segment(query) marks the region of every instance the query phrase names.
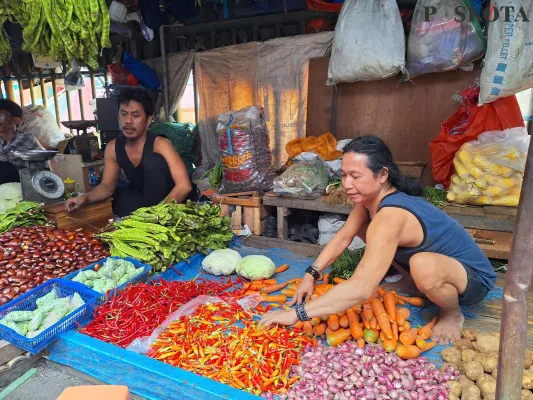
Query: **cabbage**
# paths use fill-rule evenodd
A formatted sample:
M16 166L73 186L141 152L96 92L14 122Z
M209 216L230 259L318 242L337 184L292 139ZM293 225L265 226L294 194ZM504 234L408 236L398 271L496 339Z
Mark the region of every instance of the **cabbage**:
M236 270L237 274L251 280L267 279L274 275L276 267L273 261L269 258L265 256L259 255L251 255L243 258Z
M229 275L235 272L236 269L242 259L239 253L234 250L230 249L218 249L209 254L202 262L202 267L207 273L215 275Z
M0 199L5 200L22 199L22 193L21 184L19 183L7 183L0 185Z
M0 185L0 215L15 207L18 203L22 201L22 192L20 183L7 183Z

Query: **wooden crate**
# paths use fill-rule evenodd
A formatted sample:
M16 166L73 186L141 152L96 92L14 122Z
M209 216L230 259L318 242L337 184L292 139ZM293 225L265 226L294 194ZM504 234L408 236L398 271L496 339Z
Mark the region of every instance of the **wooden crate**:
M68 214L65 210L65 202L49 204L44 206L45 215L59 228L66 229L82 229L91 232L95 232L105 227L113 217L112 208L112 198L105 201L87 205Z
M221 209L221 215L231 216L231 221L232 229L237 230L242 229L246 224L254 235L259 236L265 232L266 226L266 218L269 214L269 208L262 206L263 197L258 192L254 192L231 193L213 196L213 202L220 205Z

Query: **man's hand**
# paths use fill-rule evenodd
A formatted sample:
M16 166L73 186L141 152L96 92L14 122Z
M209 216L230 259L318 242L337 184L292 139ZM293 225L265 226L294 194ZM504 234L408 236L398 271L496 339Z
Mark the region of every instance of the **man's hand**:
M71 212L76 210L84 206L87 202L86 195L81 195L83 196L74 197L70 197L65 204L65 209L67 212Z
M306 273L296 291L292 301L287 306L291 306L295 304L300 304L305 301L309 299L313 295L314 289L315 284L314 279L310 274Z
M260 324L268 327L273 324L286 325L294 325L298 320L295 310L280 310L276 311L270 312L264 315L260 322Z

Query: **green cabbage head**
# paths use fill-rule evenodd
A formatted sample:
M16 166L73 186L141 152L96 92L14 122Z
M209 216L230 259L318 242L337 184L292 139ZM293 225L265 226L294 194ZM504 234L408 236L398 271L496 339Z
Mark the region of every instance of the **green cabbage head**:
M269 258L265 256L261 255L251 255L243 258L236 270L237 274L251 280L267 279L271 277L275 272L276 267L273 261Z
M215 250L211 253L204 259L202 263L202 267L204 271L210 274L217 275L229 275L234 273L242 258L238 252L234 250L226 248L228 249L221 249Z

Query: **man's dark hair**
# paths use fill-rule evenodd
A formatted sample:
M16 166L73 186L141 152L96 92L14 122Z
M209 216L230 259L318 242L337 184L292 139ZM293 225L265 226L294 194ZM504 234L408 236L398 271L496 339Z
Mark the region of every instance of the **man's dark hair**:
M413 196L420 196L423 192L422 188L419 182L409 178L402 174L397 165L394 163L392 154L390 150L383 140L373 135L365 135L352 140L343 149L344 154L351 153L366 154L368 159L367 166L376 176L384 167L388 169L388 182L400 191Z
M12 117L21 118L22 118L23 111L21 107L16 103L10 100L6 99L0 99L0 111L6 111L10 113Z
M150 95L144 89L140 88L130 88L121 91L118 98L118 102L119 106L123 104L127 104L131 101L135 101L140 103L142 105L146 115L148 118L154 114L154 103Z

